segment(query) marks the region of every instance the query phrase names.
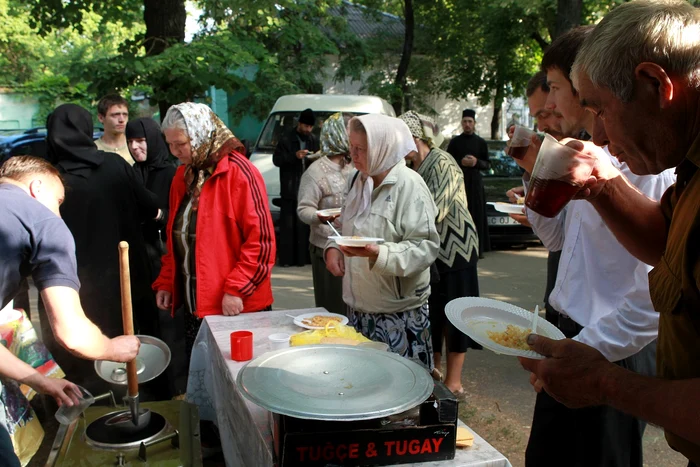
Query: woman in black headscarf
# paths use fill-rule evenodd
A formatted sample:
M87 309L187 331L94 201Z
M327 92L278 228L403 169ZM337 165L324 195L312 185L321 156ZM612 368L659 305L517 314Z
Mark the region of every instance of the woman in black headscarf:
M135 171L118 155L98 150L93 141L93 124L90 112L74 104L64 104L55 109L47 124L47 147L50 159L56 163L63 176L66 189L66 198L60 209L61 215L75 238L79 278L81 283L80 298L87 316L110 338L122 334L123 328L121 316L118 247L120 241L128 241L130 248L129 252L133 309L137 331L144 334L157 334L157 312L150 288L151 274L141 227L141 222L162 217L155 195L146 190ZM70 379L90 390L104 391L107 387L99 385L91 363L73 357L54 342L46 344ZM50 331L44 330L44 337L53 336ZM49 322L42 317L42 323Z
M161 258L166 252L166 233L170 187L176 171L176 165L169 152L158 123L150 118L140 118L127 123L125 132L128 148L135 162L133 168L143 181L145 187L157 197L159 207L164 214L160 220L149 220L141 225L151 269L151 282L155 281L161 271ZM172 395L185 393L188 368L184 345L184 314L177 309L172 317L170 312L158 310L160 336L171 349L171 364L166 371Z
M157 278L160 272L160 260L165 251L165 231L167 218L170 188L176 169L176 165L170 155L166 144L163 138L160 127L156 121L150 118L141 118L128 122L125 132L127 140L127 145L135 163L133 167L142 179L145 187L158 198L158 206L164 214L161 220L149 220L143 224L142 229L152 269L151 283Z

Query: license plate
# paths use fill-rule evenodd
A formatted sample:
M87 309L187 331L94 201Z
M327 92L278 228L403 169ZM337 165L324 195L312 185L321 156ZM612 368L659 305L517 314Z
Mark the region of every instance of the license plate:
M489 216L488 221L489 225L521 225L517 221L513 219L509 216Z

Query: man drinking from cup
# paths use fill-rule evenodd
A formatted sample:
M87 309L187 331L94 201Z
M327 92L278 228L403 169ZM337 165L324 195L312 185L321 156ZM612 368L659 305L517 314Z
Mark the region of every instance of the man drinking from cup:
M527 101L530 114L536 121L537 131L549 134L559 141L568 135L564 135L561 128L562 118L558 111L553 111L546 108L546 104L550 91L547 82L547 73L541 70L530 78L526 88ZM557 325L559 313L553 309L549 301L549 296L556 282L557 272L561 250L549 252L547 260L547 279L544 300L547 322ZM506 193L510 201L514 203L525 196L523 185L513 188ZM531 227L526 215L522 214L510 214L510 217L524 225Z
M638 0L618 6L600 22L586 40L573 68L581 105L597 117L591 130L594 143L604 146L636 174L655 174L675 166L678 180L658 202L647 198L632 185L627 174L618 168L601 164L593 170L593 177L582 192L623 246L638 258L654 267L649 277L651 299L659 316L657 370L659 379L638 375L609 363L598 350L569 340L555 342L539 336L530 336L529 341L534 350L551 357L541 361L520 360L524 367L532 372L531 379L538 390L543 389L568 407L589 407L603 404L663 426L670 446L685 455L693 466L700 464L700 311L700 171L700 11L683 0Z
M550 218L537 213L528 207L526 213L536 233L550 251L562 250L556 282L549 298L551 304L559 313L557 325L566 336L595 348L610 362L638 373L653 375L655 343L658 318L649 300L647 275L649 268L626 251L604 225L594 208L587 201L573 201L567 205L565 216L557 214ZM570 410L543 390L537 397L530 438L526 453L526 466L642 466L642 437L645 424L636 418L609 407L602 406L580 411ZM581 134L593 131L595 116L581 107L569 77L570 70L577 51L591 31L592 27L581 27L568 32L553 42L543 57L542 69L546 72L550 88L546 108L562 115L562 129L568 134ZM582 172L575 176L580 184L585 183L596 160L589 154L584 154L551 140L544 142L535 165L533 159L534 147L519 163L526 171L524 181L531 199L544 186L553 186L542 166L569 178L573 167ZM634 182L645 195L658 199L673 180L672 174L634 178ZM549 206L561 193L555 193L528 204L544 214L554 214L555 206ZM609 159L607 165L615 164L629 174L629 169ZM540 181L529 178L533 171ZM537 139L533 137L532 146L539 146Z

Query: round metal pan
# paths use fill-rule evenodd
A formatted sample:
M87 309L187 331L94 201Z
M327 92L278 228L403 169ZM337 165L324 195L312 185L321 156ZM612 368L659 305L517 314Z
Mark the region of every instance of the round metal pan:
M379 418L405 411L425 401L433 391L434 383L426 369L410 360L393 353L354 346L340 345L318 345L293 347L267 353L250 362L238 372L237 383L243 394L252 401L272 412L305 419L349 421Z
M138 335L141 344L137 358L136 356L138 381L139 384L147 382L152 380L161 374L169 365L171 358L171 353L169 347L161 340L151 336ZM126 364L122 363L107 361L95 361L95 370L102 379L110 383L118 385L127 385L127 382L125 370Z

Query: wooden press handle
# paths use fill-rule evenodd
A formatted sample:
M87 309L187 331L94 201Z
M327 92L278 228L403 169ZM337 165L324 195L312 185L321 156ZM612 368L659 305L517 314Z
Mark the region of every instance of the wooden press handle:
M129 260L129 246L127 242L121 241L119 245L120 287L121 285L121 304L124 335L134 335L133 315L131 295L130 273ZM138 384L136 362L137 361L133 360L127 363L128 395L132 397L138 395Z

